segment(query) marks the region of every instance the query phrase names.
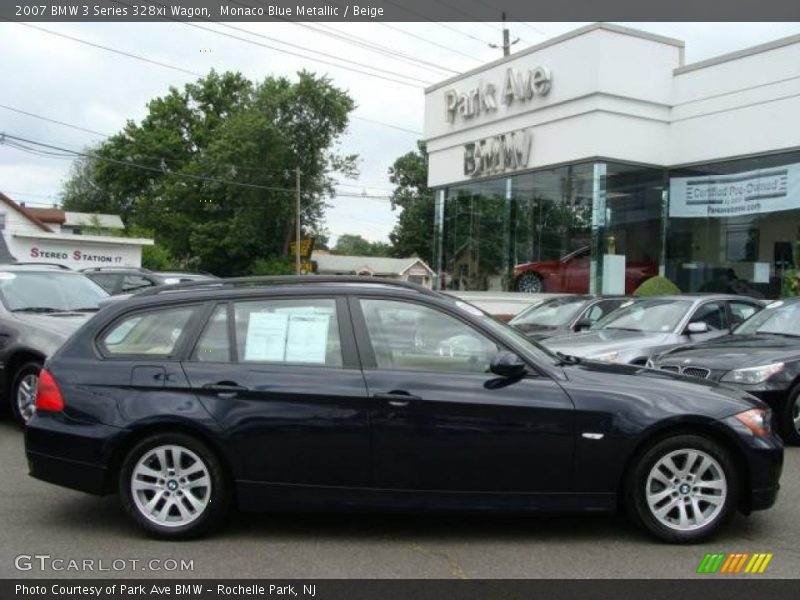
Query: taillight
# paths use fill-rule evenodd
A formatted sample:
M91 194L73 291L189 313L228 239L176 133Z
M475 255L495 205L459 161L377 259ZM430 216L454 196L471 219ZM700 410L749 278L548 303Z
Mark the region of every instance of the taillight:
M39 375L35 404L37 411L52 411L56 412L63 411L64 407L64 401L59 388L54 378L46 369L42 369Z

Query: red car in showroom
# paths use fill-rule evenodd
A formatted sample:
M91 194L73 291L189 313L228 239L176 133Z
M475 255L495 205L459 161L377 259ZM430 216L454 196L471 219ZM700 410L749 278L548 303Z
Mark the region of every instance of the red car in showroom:
M589 292L590 256L590 247L584 246L558 260L534 262L517 265L514 270L514 290L526 293L570 293L585 294ZM630 294L644 281L658 273L658 264L646 261L640 262L626 262L625 277L625 293Z

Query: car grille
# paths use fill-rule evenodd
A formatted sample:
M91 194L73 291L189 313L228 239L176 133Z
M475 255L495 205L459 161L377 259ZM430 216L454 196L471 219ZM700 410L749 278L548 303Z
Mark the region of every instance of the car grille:
M711 371L707 368L691 366L684 367L680 367L677 365L665 365L660 367L661 370L677 373L697 378L706 379L710 376Z

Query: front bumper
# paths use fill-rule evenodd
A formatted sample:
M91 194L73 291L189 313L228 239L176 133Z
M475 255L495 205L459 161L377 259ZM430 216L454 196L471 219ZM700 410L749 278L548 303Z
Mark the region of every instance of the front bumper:
M775 434L757 437L750 434L740 434L744 458L747 463L747 472L743 488L743 496L740 501L740 509L746 513L753 511L769 509L775 503L780 487L780 478L783 470L784 454L784 445L780 437Z
M101 424L87 423L70 418L60 413L36 414L25 429L25 446L30 476L57 485L94 494L104 494L112 491L114 484L111 468L115 450L125 433L122 429Z

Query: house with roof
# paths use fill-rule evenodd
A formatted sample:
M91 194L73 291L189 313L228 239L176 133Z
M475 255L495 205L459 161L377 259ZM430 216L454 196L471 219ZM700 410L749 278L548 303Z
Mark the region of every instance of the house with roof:
M141 266L142 246L153 245L153 239L123 237L118 234L124 226L119 216L71 212L55 208L32 208L16 202L0 191L0 263L19 262L57 263L76 269L104 266Z
M417 257L396 258L368 256L337 255L315 251L312 255L312 262L316 264L316 272L321 275L362 275L404 280L431 288L434 274L432 269L421 259Z

